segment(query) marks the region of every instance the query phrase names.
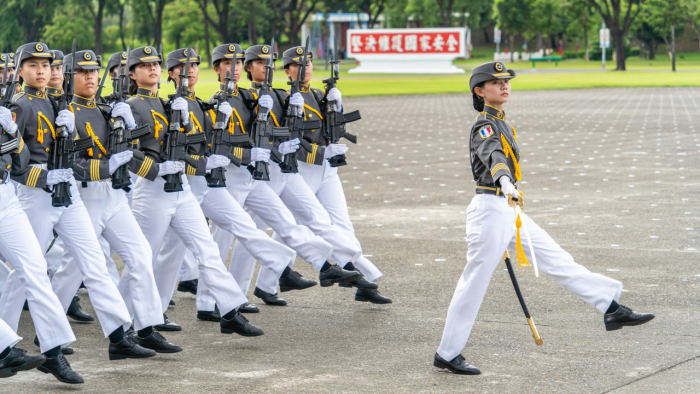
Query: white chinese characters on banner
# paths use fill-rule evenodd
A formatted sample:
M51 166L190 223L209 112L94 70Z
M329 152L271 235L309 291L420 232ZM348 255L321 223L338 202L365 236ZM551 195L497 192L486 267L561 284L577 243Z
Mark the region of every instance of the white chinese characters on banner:
M347 34L347 56L358 61L360 65L349 72L369 72L390 73L394 72L411 73L463 73L464 69L457 67L452 64L453 59L466 56L466 28L414 28L412 29L348 29Z

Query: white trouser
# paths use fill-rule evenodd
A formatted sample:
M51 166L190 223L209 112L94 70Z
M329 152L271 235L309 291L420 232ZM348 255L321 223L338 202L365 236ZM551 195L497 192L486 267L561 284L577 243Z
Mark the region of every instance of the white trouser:
M52 207L50 194L41 189L18 185L18 196L23 210L30 213L29 220L40 245L48 245L53 236L54 228L62 240L68 252L76 258L78 267L83 277L83 281L89 292L92 304L100 321L104 335L107 336L121 326L126 330L132 323L126 306L116 286L110 277L104 262L104 256L94 231L90 231L92 224L74 180L70 187L72 204L67 207ZM25 296L20 291L10 297L6 306L11 311L21 311ZM4 319L12 326L14 320ZM68 306L64 304L64 313ZM19 320L19 313L15 318ZM10 283L12 276L7 280ZM77 291L77 286L73 291Z
M348 233L339 227L333 224L329 215L299 173L282 173L278 164L270 163L269 185L293 214L297 223L306 226L333 246L333 260L343 266L350 262L354 262L362 253L360 245L352 233ZM244 264L254 265L255 261L244 249L234 247L234 255L231 261L240 262L247 262ZM256 286L260 287L260 284L268 283L273 280L273 273L266 267L261 267ZM272 238L278 239L276 232Z
M0 319L0 352L4 351L7 347L13 347L24 338L18 336L17 334L4 320Z
M3 290L8 276L10 275L11 269L4 262L0 262L0 297L1 295ZM3 256L2 261L4 261L5 260Z
M274 241L263 231L258 230L250 215L244 211L228 191L223 188L209 188L204 176L188 176L188 182L192 191L202 208L204 215L221 228L233 233L243 246L253 254L263 266L268 267L276 279L280 276L289 262L294 260L296 256L295 252L281 243ZM178 268L175 264L179 261L188 260L196 264L196 260L191 253L186 253L186 248L177 235L172 231L168 231L159 256L154 264L160 277L172 276L169 282L165 279L163 285L173 283L169 294L167 288L164 293L172 296L177 280ZM197 309L201 311L214 311L215 301L206 284L198 284ZM270 289L266 288L265 291L275 293L276 285Z
M322 166L299 162L298 167L299 173L320 203L330 216L333 225L340 227L355 244L358 249L361 250L361 246L359 241L356 237L354 227L350 219L346 200L343 189L342 183L338 175L338 167L331 167L328 160L324 160ZM352 263L367 279L374 282L383 276L382 272L367 258L361 255Z
M516 238L516 213L514 208L510 208L505 198L493 195L477 194L473 199L467 210L466 232L467 236L467 264L460 279L449 307L441 343L437 352L444 359L450 361L460 354L467 342L481 304L494 270L499 264L506 249L515 250ZM571 255L562 249L547 233L525 214L521 214L522 224L528 228L537 261L539 271L547 275L560 285L601 311L605 312L613 300L618 300L622 290L622 283L600 274L592 273L584 267L576 263ZM521 241L526 255L530 257L530 249L521 226Z
M193 256L191 252L187 252L182 262L181 268L180 270L179 281L188 281L198 279L199 275L197 263ZM167 242L168 235L166 235L166 240L164 246Z
M297 224L294 216L278 196L270 187L267 182L253 180L249 171L244 167L237 167L229 165L226 172L227 176L226 188L246 211L255 215L272 228L278 236L280 241L296 251L297 255L309 263L319 272L324 263L331 258L333 251L333 246L322 238L314 234L308 227ZM235 236L220 228L214 227L214 236L218 243L221 256L225 259ZM254 266L255 260L242 261L234 260L233 255L228 269L237 281L251 269L250 265ZM277 286L277 277L264 285L266 287ZM242 245L234 248L234 254L237 254L237 249L241 249ZM270 164L271 171L274 164Z
M104 181L100 182L90 182L86 188L80 187L80 195L89 215L95 234L107 241L106 251L108 255L111 245L125 262L124 278L119 283L118 287L130 315L134 320L134 329L137 330L163 323L163 319L160 299L153 275L151 258L152 254L150 247L132 213L124 191L112 189L111 182ZM53 288L66 311L82 280L82 276L77 268L76 258L66 252L63 264L52 280ZM108 266L115 263L107 262Z
M49 277L51 279L61 266L64 258L65 250L63 242L60 237L57 237L55 241L45 256L48 265ZM98 235L98 239L101 248L105 256L106 266L110 276L117 286L119 282L119 273L115 264L111 256L113 254L107 241L104 237ZM52 236L44 250L45 251L53 241L53 237Z
M162 304L162 311L167 310L172 291L168 295L161 291L161 279L158 275L157 258L168 229L172 228L177 235L198 261L200 278L198 283L207 286L223 315L248 301L232 277L227 273L224 265L218 254L218 248L212 238L203 213L187 182L187 178L183 177L183 192L166 193L163 189L164 181L163 177L158 177L153 182L140 177L134 185L132 207L133 213L151 247L154 270ZM174 271L179 274L179 265ZM176 262L181 263L182 256Z
M6 286L0 298L0 318L10 327L10 331L17 331L24 300L27 299L35 328L41 344L41 351L44 352L56 347L74 342L75 338L59 301L53 292L46 272L47 268L42 249L33 231L27 216L23 210L12 187L4 183L0 187L0 252L14 268L7 279ZM3 329L0 342L7 347L7 343L14 344L17 337L11 334L7 339ZM32 216L45 216L43 212L34 211Z

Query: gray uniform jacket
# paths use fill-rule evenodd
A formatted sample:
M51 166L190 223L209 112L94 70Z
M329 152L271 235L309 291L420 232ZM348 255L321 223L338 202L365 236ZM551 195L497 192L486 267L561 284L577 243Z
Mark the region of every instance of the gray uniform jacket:
M475 119L471 129L470 144L470 152L471 164L474 180L483 187L501 187L494 182L502 176L508 176L514 185L520 178L519 164L520 160L520 153L514 128L505 119L505 113L493 107L487 105L481 113Z
M23 92L15 94L9 108L13 115L22 139L17 160L13 160L13 165L11 176L14 181L27 186L41 188L46 188L46 180L48 171L29 164L48 164L50 147L55 139L55 117L57 113L57 106L47 94L25 84ZM81 168L75 167L76 172L82 172Z
M254 110L256 103L255 98L249 90L242 88L236 88L227 101L232 108L232 114L229 120L228 131L233 134L245 134L251 131L255 113ZM233 151L233 155L240 159L243 166L247 166L250 162L251 146L249 142L241 142L236 144ZM214 103L217 95L223 91L223 85L220 85L220 89L209 99L209 103ZM215 119L215 113L212 113L212 123Z
M203 133L207 136L207 141L213 130L213 123L211 120L211 114L208 110L208 105L196 97L194 92L188 92L188 95L182 97L187 101L189 113L190 122L185 128L188 134ZM204 176L206 173L206 142L198 145L188 145L188 149L191 156L197 160L197 166L193 167L188 164L186 170L186 175ZM172 101L172 95L166 105L168 109Z
M106 180L110 178L109 167L109 139L111 132L111 106L97 103L93 100L88 99L75 95L69 109L75 114L75 122L78 138L92 136L96 147L75 154L75 162L86 171L82 174L75 173L76 180L85 182ZM137 173L141 168L146 158L141 152L135 151L133 159L128 163L131 171Z
M310 164L323 165L325 147L329 144L325 138L321 128L317 130L305 130L302 137L312 145L312 151L308 152L304 149L300 149L297 154L298 160ZM323 113L320 104L325 96L325 91L320 89L312 88L307 89L303 87L301 91L305 103L304 108L304 121L318 119L323 120Z

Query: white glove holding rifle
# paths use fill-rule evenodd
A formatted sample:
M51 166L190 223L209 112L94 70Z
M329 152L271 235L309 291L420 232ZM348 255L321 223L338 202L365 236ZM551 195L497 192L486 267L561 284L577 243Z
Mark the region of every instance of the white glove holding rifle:
M297 92L291 96L289 100L289 104L296 107L297 109L297 117L301 118L303 115L304 99L301 93Z
M125 150L125 151L117 153L110 156L108 164L109 170L110 175L114 173L118 168L127 163L132 159L133 155L133 151L129 150Z
M12 113L8 108L4 107L0 107L0 125L7 133L11 135L15 133L18 127L14 121L12 117Z
M263 162L268 163L270 159L271 151L268 149L254 147L254 148L251 149L251 165L254 165L255 162Z
M189 125L189 116L188 109L189 109L187 101L183 97L178 97L172 102L171 107L172 110L177 110L181 112L181 125Z
M232 108L228 102L224 102L220 105L215 106L216 110L221 113L225 115L225 118L224 125L228 125L228 123L229 119L232 114Z
M289 141L282 142L279 146L278 150L282 155L286 155L298 151L300 143L300 142L299 138L296 138Z
M342 112L342 95L340 91L336 88L331 88L327 94L327 100L330 101L335 101L336 103L336 111L338 112Z
M347 145L343 144L330 144L325 148L324 153L324 159L329 159L336 156L343 155L348 151L348 149Z
M180 161L165 161L159 164L158 175L159 176L174 174L185 171L185 164Z

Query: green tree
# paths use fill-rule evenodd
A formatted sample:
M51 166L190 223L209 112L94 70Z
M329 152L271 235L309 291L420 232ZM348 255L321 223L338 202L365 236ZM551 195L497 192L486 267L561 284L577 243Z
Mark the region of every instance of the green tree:
M64 2L57 0L2 0L0 4L2 11L0 14L0 26L2 26L2 34L0 38L7 49L14 51L15 48L24 43L38 41L53 18L55 9Z
M509 46L511 49L511 62L513 59L514 40L516 35L520 35L528 31L534 23L532 19L532 13L534 0L495 0L494 7L494 11L497 21L497 26L508 34L509 40Z
M51 49L57 49L62 51L67 54L72 50L72 42L75 37L78 49L93 48L94 42L93 20L91 15L79 1L67 1L63 6L57 7L51 24L47 25L41 37Z
M174 0L131 0L132 10L135 17L136 26L139 26L139 36L147 40L152 43L154 47L158 48L162 43L163 33L163 14L166 5Z
M199 6L195 0L176 0L166 5L164 12L163 36L169 44L174 45L174 49L186 47L194 47L200 55L198 47L205 44L204 27Z
M625 37L633 21L639 14L642 8L641 6L644 0L587 0L593 6L603 19L605 23L610 30L611 37L615 43L616 61L617 65L616 70L622 71L626 70L626 66L624 44Z
M700 0L688 0L688 5L690 10L689 15L689 23L694 31L698 37L698 42L700 45Z
M676 71L676 51L675 44L676 33L682 34L684 27L684 23L687 19L690 12L689 5L686 0L649 0L645 6L645 15L647 20L654 29L663 39L666 50L672 61L672 71Z
M589 61L590 39L591 34L598 33L596 28L599 24L590 4L587 0L568 0L568 4L567 11L570 23L566 29L567 36L584 41L584 57L585 61Z

